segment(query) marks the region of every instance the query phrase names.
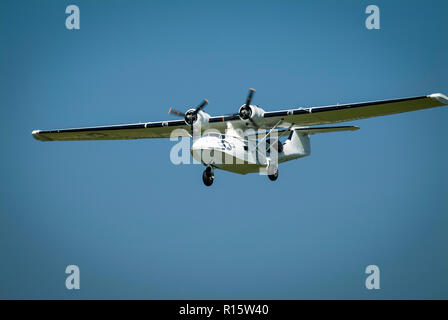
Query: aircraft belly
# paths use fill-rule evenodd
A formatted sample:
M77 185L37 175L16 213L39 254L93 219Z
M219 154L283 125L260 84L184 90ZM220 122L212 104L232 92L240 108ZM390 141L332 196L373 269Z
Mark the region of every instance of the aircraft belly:
M261 165L255 162L247 160L247 153L236 154L238 153L232 151L222 150L222 148L201 148L200 150L196 149L193 153L193 156L196 160L201 162L206 165L211 164L215 167L219 169L236 173L243 174L258 172L261 166ZM244 160L245 156L246 160Z

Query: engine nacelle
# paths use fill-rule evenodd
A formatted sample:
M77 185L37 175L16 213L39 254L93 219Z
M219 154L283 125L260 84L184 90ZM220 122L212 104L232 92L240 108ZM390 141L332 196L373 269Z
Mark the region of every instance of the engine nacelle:
M195 113L195 109L189 109L185 114L184 120L187 125L191 125L192 123L194 124L198 119L198 115L199 114Z
M247 120L251 119L255 120L259 118L263 118L264 112L264 110L257 106L243 104L240 108L238 114L241 120Z
M201 128L202 131L206 127L209 121L210 115L202 111L195 113L195 109L190 109L185 113L185 117L184 119L185 123L190 127L193 122L193 126L196 128Z

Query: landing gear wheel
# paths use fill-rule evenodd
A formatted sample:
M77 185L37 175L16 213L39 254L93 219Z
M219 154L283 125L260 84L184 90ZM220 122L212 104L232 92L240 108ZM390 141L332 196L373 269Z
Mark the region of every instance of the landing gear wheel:
M277 180L278 176L278 168L274 168L270 170L268 168L268 178L272 181L273 181Z
M206 186L211 186L213 183L214 179L214 175L213 171L211 167L207 167L204 171L202 176L203 182Z

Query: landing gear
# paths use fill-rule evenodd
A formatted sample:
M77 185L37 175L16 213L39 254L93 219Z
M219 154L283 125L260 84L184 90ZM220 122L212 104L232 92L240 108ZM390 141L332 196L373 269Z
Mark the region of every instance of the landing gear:
M277 180L278 176L278 168L274 166L268 166L267 170L268 178L272 181L273 181Z
M207 166L207 167L204 171L202 176L203 182L206 186L210 186L213 184L214 178L214 174L213 169L211 166Z

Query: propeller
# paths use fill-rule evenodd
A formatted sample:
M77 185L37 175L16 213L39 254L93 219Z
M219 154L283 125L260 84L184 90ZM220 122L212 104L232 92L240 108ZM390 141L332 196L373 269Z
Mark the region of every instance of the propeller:
M168 112L169 114L173 114L181 117L185 117L185 113L184 113L180 111L175 110L174 108L170 108Z
M208 104L208 100L206 99L204 99L202 103L194 110L195 114L196 114L200 111Z
M251 102L254 94L256 90L252 88L250 88L249 91L246 101L245 105L240 109L240 113L239 114L241 118L245 120L249 120L256 129L258 129L258 126L255 121L251 118L252 114L252 110L250 107Z
M250 88L249 91L248 96L246 102L246 106L249 106L252 100L253 94L254 94L256 90L252 88Z
M178 111L173 108L170 108L168 112L169 114L173 114L177 116L184 117L185 121L188 125L190 125L192 136L193 134L194 123L197 119L197 116L198 112L202 110L208 103L208 99L204 99L194 110L189 110L185 113Z

